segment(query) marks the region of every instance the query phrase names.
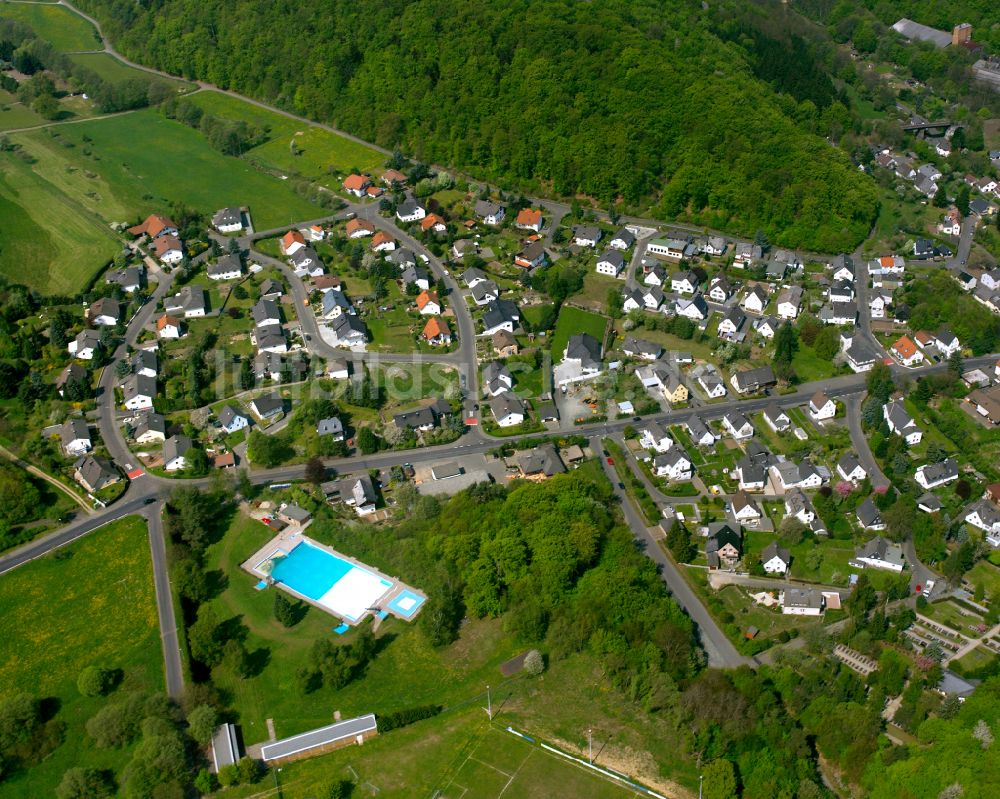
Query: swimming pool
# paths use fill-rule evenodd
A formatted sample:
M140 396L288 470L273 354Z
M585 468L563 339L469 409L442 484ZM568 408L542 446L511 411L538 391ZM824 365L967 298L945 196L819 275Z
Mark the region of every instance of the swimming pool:
M425 598L408 590L404 589L388 603L388 607L395 613L406 619L411 618L418 610L425 600Z
M274 555L274 567L271 574L274 581L330 610L336 614L350 621L357 621L393 587L393 583L367 570L349 562L304 540L285 554L279 550Z

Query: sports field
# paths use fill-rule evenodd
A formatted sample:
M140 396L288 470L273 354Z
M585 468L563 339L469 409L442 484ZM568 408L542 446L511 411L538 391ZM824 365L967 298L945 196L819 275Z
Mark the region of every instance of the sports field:
M96 31L90 23L63 6L32 3L0 3L0 17L16 19L29 25L39 37L49 42L57 49L63 52L98 50L102 47Z
M249 204L256 227L271 227L318 216L322 210L298 195L289 184L261 173L245 162L219 153L198 132L163 117L152 109L108 118L9 136L12 142L22 146L23 154L0 153L0 203L7 213L0 214L1 253L0 271L45 292L70 292L78 290L118 249L108 224L130 222L150 212L168 210L171 203L180 201L210 216L220 207Z
M270 129L269 141L249 151L244 157L263 166L316 179L326 184L339 186L339 179L334 179L330 172L345 173L350 171L377 172L383 165L387 157L377 151L318 127L308 125L219 92L202 91L189 98L210 115L228 119L239 120ZM294 140L299 155L293 155L291 145Z
M109 699L82 697L76 684L80 670L91 665L123 671L120 691L163 691L162 665L150 555L145 523L137 517L128 517L100 529L69 546L0 577L0 636L6 656L0 659L0 692L6 697L22 692L50 701L56 722L65 724L65 732L42 761L27 771L5 775L0 794L5 799L52 796L65 770L76 765L120 770L131 758L130 750L96 748L85 734L84 725Z
M570 337L579 333L589 333L599 342L603 342L606 324L606 317L571 306L562 305L551 341L551 352L553 360L557 362L562 359L562 354Z

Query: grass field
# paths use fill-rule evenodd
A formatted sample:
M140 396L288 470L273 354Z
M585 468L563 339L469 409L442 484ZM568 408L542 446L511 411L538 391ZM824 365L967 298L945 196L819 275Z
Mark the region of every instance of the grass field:
M570 337L579 333L590 333L599 343L603 343L606 324L606 317L570 306L562 305L551 341L551 351L554 362L562 359L562 354Z
M0 90L0 131L32 126L45 123L44 119L22 103L16 96L4 90Z
M70 56L72 61L93 71L100 77L110 83L116 84L127 79L137 78L149 81L159 81L175 85L179 87L194 87L191 83L178 79L169 79L142 71L129 66L107 53L87 53Z
M985 559L975 565L963 578L974 586L982 585L985 592L986 599L993 601L1000 599L1000 569Z
M339 187L340 181L331 177L331 172L344 173L355 170L377 173L387 159L382 153L318 127L308 125L219 92L205 91L195 95L190 99L209 114L228 119L240 120L270 129L269 141L249 151L245 157L264 166L317 179L326 185ZM291 149L292 140L297 145L300 155L293 155Z
M68 767L82 765L119 770L130 758L129 751L95 748L85 735L84 724L108 700L82 697L75 684L80 670L91 664L124 670L123 690L163 691L162 662L149 551L144 521L132 516L100 529L77 543L0 578L0 634L7 657L0 659L0 684L5 695L22 692L59 701L56 718L67 725L62 744L28 773L11 774L0 786L0 797L15 799L51 796Z
M30 25L36 34L62 52L69 52L101 49L101 44L94 27L88 22L65 7L56 5L4 3L0 5L0 17L15 19Z
M33 164L11 153L0 154L0 230L3 234L0 271L18 276L43 292L79 290L90 276L118 250L107 224L128 221L151 212L166 210L172 202L182 202L210 215L220 207L249 203L256 226L266 228L318 216L320 209L297 195L289 184L262 174L241 160L227 157L214 150L200 134L151 110L11 136L34 160ZM34 268L26 276L21 268L29 256Z

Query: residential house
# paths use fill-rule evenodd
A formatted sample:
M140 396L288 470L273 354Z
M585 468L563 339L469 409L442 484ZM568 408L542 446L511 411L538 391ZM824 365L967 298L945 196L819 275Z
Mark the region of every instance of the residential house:
M203 287L196 285L186 285L175 295L164 300L164 309L168 315L180 315L186 318L205 317L207 309L207 296Z
M158 337L166 339L178 339L183 335L182 324L179 319L166 314L157 319L156 325Z
M170 219L158 214L151 214L141 223L128 229L129 233L137 237L145 235L151 239L155 239L165 235L171 235L176 236L178 233L177 225Z
M421 221L426 215L426 210L420 205L418 201L411 196L407 196L405 200L397 206L396 213L396 217L402 222L407 223Z
M489 200L478 200L475 205L474 210L475 216L482 220L486 224L492 226L499 225L503 220L505 216L505 207L499 204Z
M691 270L685 270L676 274L671 277L671 291L676 293L689 294L694 294L697 290L699 286L699 279Z
M966 400L979 417L990 426L994 427L1000 424L1000 386L987 389L976 389L969 393Z
M883 406L883 415L891 432L901 436L905 439L908 445L913 446L921 442L922 432L906 410L902 400L892 400Z
M186 469L189 465L188 454L195 448L192 439L184 435L175 435L165 440L163 446L163 467L165 471L170 472Z
M241 232L244 227L242 211L238 208L222 208L213 215L212 222L213 226L221 233L234 233Z
M214 263L209 265L206 270L207 275L210 279L221 281L238 280L243 274L242 263L239 256L234 254L227 254L222 256Z
M917 506L920 511L930 514L938 512L943 509L943 504L932 492L927 492L917 499Z
M767 473L774 460L773 455L762 445L755 441L751 441L747 446L744 457L738 460L734 468L734 472L738 480L739 488L743 490L762 490L767 480Z
M783 491L793 488L805 489L818 488L823 484L823 479L821 474L807 457L798 464L788 461L779 461L771 465L770 470L776 484L780 486Z
M753 437L755 431L752 424L748 418L739 411L730 411L723 416L722 423L723 428L734 438L738 440L745 440Z
M711 280L707 293L710 300L721 304L725 303L733 294L733 288L724 275L720 275Z
M178 263L184 259L183 243L175 236L167 234L156 238L153 242L153 247L155 255L162 263L170 265Z
M72 340L68 344L67 349L70 354L81 360L92 360L96 351L101 345L101 336L98 331L91 329L84 329Z
M418 311L423 315L440 315L442 308L441 303L436 292L424 291L417 296L415 301Z
M760 557L760 561L765 572L770 575L775 575L784 576L787 572L790 565L791 556L789 551L779 545L776 541L772 541L763 549Z
M860 462L858 458L854 453L845 452L839 460L836 466L836 471L841 478L856 485L867 479L867 472Z
M391 235L384 231L379 231L373 235L370 243L370 247L373 252L384 253L390 253L396 250L397 245L395 240Z
M284 412L284 403L281 397L275 394L264 394L253 399L250 403L250 410L262 421L279 417Z
M400 274L400 279L404 286L414 285L421 291L429 291L432 282L430 272L421 265L413 265L411 264L404 267ZM473 294L474 298L481 297L490 293L489 287L483 284L479 284L473 290ZM496 287L491 281L490 286Z
M308 523L311 518L311 513L298 505L294 503L288 503L281 506L277 513L277 518L289 525L300 526Z
M651 255L670 261L677 262L696 253L696 249L689 241L677 238L667 238L661 237L650 240L645 251Z
M88 320L92 325L99 326L115 326L119 321L121 314L121 307L118 301L111 298L103 297L91 304L88 310L87 315Z
M294 274L298 277L303 278L307 276L312 277L316 277L324 274L325 268L321 259L316 251L310 247L304 247L289 256L288 260L293 269Z
M622 228L615 234L609 242L609 247L618 250L628 250L635 244L636 238L634 234L626 228Z
M663 351L662 346L654 342L632 336L627 336L624 341L622 346L622 350L625 355L652 361L658 359Z
M768 302L767 292L759 285L756 284L749 288L741 303L745 311L758 314L762 314Z
M533 480L543 480L566 472L566 468L553 443L546 443L520 454L517 460L517 464L522 478Z
M905 259L901 256L896 255L892 256L884 256L873 260L869 262L868 267L869 276L903 276L905 269Z
M110 485L120 482L122 478L111 462L101 457L88 454L78 459L74 464L74 479L90 493L95 493Z
M963 513L964 521L985 532L987 541L993 549L1000 548L1000 509L983 497L970 505Z
M702 251L705 255L716 256L724 255L727 248L727 242L722 236L709 236L702 247Z
M667 270L661 264L655 264L649 270L644 273L643 284L650 286L662 287L669 278Z
M680 447L669 452L656 456L653 460L652 468L657 477L663 477L675 482L691 480L693 475L692 463Z
M792 517L797 519L803 524L809 526L814 524L816 520L816 514L811 504L805 494L800 489L793 489L785 493L784 499L785 507L785 518Z
M720 321L717 329L717 333L720 338L735 340L743 338L745 334L742 332L746 322L747 317L743 311L738 305L733 305Z
M249 428L250 422L249 418L231 405L227 404L218 412L218 420L220 425L227 433L231 434L243 429Z
M756 244L744 243L736 243L733 267L741 269L748 268L763 259L763 252L762 247Z
M430 213L420 223L421 230L426 233L431 232L437 234L442 234L447 232L447 226L444 219L435 213Z
M831 399L822 391L817 391L810 399L808 406L808 411L810 416L813 420L818 422L834 418L836 414L837 408L835 401Z
M439 420L432 406L424 406L415 409L398 413L394 415L394 423L396 427L403 430L407 429L424 432L431 430L438 425Z
M375 225L367 220L355 218L348 221L345 230L348 239L354 240L375 235L377 229Z
M573 243L580 247L595 247L602 237L603 233L598 227L590 226L578 225L573 227L572 236Z
M832 278L835 281L847 280L853 283L855 280L855 268L853 259L850 255L844 254L837 255L831 264Z
M764 316L754 320L753 325L756 332L763 338L767 340L773 339L779 326L777 319L771 316Z
M781 433L788 431L791 427L791 418L775 403L771 403L763 410L763 416L766 423L774 432Z
M446 320L436 316L431 316L425 325L422 332L422 336L427 343L433 346L446 346L451 344L453 337L450 327Z
M261 284L260 289L260 298L273 300L278 299L283 295L284 291L282 284L278 281L267 277Z
M523 422L526 415L525 407L521 399L512 393L504 393L490 399L490 408L498 427L505 428L515 426Z
M747 370L734 372L730 382L738 394L756 393L768 387L775 385L777 381L771 366L767 365Z
M334 441L344 441L344 427L339 417L328 417L318 421L316 431L318 436L327 437Z
M949 357L957 352L961 352L961 345L959 339L950 329L942 328L936 336L936 344L937 348L943 357Z
M855 289L853 281L847 280L835 280L831 285L828 294L828 298L831 303L854 303L855 299Z
M491 361L484 366L482 373L482 386L485 394L491 397L513 390L513 377L506 365L499 361Z
M488 304L482 317L485 335L493 335L502 329L512 334L519 325L520 315L518 307L513 301L499 299Z
M855 561L864 567L870 567L900 573L905 568L905 559L901 545L891 542L880 536L876 536L855 550Z
M347 478L339 482L339 492L341 499L347 507L353 507L358 516L368 516L376 511L378 496L371 478L367 475Z
M133 374L122 385L124 404L128 410L148 410L153 408L153 400L156 394L156 378Z
M62 450L67 456L74 457L82 456L94 448L88 426L85 420L81 418L70 418L62 425L59 433Z
M951 208L944 216L938 226L938 231L943 234L957 236L961 234L961 217L957 208Z
M674 443L665 425L656 421L649 421L644 423L640 430L639 444L645 449L650 449L660 454L664 453L671 449Z
M857 306L853 303L829 302L821 308L818 317L822 323L840 326L847 325L855 325L857 318Z
M929 490L959 479L959 475L957 462L952 458L948 458L938 463L921 465L916 469L915 478L916 482L926 490Z
M54 383L58 393L61 397L66 396L66 392L72 384L78 384L81 389L89 389L90 385L90 381L89 374L85 368L75 362L71 362L60 374Z
M520 210L515 221L515 226L520 229L530 230L536 233L540 232L543 226L543 215L540 209L526 208Z
M663 304L665 300L665 296L662 290L657 286L652 286L642 292L642 297L643 307L648 310L658 310Z
M367 188L371 185L371 180L369 176L358 174L351 174L346 177L343 182L343 189L348 193L356 197L360 198L365 196Z
M596 263L596 269L597 273L613 277L617 277L623 270L625 266L624 258L621 252L617 250L609 249L599 256Z
M886 526L877 507L872 499L869 497L859 504L856 510L856 518L864 529L884 530Z
M132 438L139 444L143 445L166 441L166 423L164 415L149 411L138 416L133 429Z
M673 406L687 402L689 397L689 392L687 387L676 373L671 373L663 385L662 390L665 399Z
M265 300L261 299L251 309L251 315L256 326L273 325L281 325L281 313L279 305L272 300Z
M853 332L849 335L841 334L841 346L846 358L847 363L854 372L859 373L869 371L880 358L879 354L861 333Z
M717 569L722 568L733 569L742 555L742 537L738 529L734 530L728 523L715 523L709 526L709 534L706 540L705 548L706 558L710 569Z
M731 505L731 510L734 518L739 524L749 527L756 527L764 517L762 512L756 501L749 496L745 491L738 491L733 497Z
M519 350L519 346L516 339L511 332L504 330L497 330L492 337L492 345L494 353L499 357L504 358L518 354Z
M514 262L517 266L528 269L535 269L545 264L547 256L543 241L534 241L525 244L521 250L514 258Z
M142 287L145 269L141 265L127 267L123 269L117 269L109 271L104 279L107 285L118 285L127 293L133 293L137 291Z
M710 428L706 425L702 419L696 415L693 415L684 422L684 426L690 437L695 445L701 447L709 447L715 444L717 438Z
M782 608L782 614L791 615L821 616L825 606L825 597L819 590L810 588L786 588L780 594L779 600Z
M564 350L562 362L574 366L580 374L587 376L596 375L601 371L602 344L588 333L581 333L570 337Z
M709 315L709 309L702 295L696 294L691 299L683 298L677 299L675 305L675 312L679 315L695 321L699 321L706 320Z
M341 358L330 358L327 362L326 373L327 377L334 379L348 379L350 372L348 360Z
M697 383L705 394L711 399L719 398L726 396L727 392L722 377L715 367L711 364L705 364L697 366L691 370L691 376Z
M891 304L891 296L877 291L870 299L869 305L870 307L870 315L872 319L882 319L886 318L888 306Z
M629 288L627 287L623 289L623 311L627 313L638 310L643 309L645 305L642 291L638 288Z

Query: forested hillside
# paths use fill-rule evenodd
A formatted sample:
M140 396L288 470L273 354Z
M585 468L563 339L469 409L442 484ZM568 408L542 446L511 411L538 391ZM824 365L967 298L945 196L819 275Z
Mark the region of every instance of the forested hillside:
M563 196L585 193L604 205L619 196L630 206L753 235L760 228L775 242L831 251L850 248L866 235L877 205L875 186L853 168L846 156L796 119L816 117L816 101L795 95L805 89L822 104L831 93L803 62L805 87L769 64L777 50L754 54L754 36L735 36L695 0L599 0L573 4L560 0L515 0L499 5L467 0L331 0L317 4L247 0L152 0L144 6L128 0L81 0L126 55L164 69L265 99L427 161L451 165L508 186ZM796 46L793 57L801 61L808 53Z

